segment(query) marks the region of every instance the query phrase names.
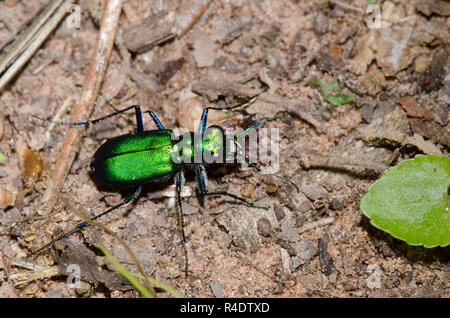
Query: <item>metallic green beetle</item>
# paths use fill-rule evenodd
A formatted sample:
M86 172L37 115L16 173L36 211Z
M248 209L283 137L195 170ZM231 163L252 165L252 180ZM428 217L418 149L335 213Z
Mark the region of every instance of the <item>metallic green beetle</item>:
M205 166L213 162L224 163L230 152L233 158L238 155L228 149L227 137L235 141L236 136L225 136L221 127L215 126L207 127L207 116L209 110L230 110L252 103L259 94L252 97L249 101L231 107L223 108L209 107L204 109L197 132L189 132L177 137L172 130L165 129L153 111L147 111L156 125L158 129L145 131L143 127L142 115L139 105L134 105L97 119L83 122L66 122L54 121L32 116L34 118L58 124L73 125L86 125L93 124L121 113L134 109L137 123L137 132L123 135L107 140L96 152L90 164L90 170L95 181L113 187L131 187L135 188L121 203L91 218L92 221L113 211L139 196L142 185L153 182L160 182L173 177L176 185L177 201L179 208L179 217L186 258L185 271L187 276L188 266L187 250L181 201L181 188L184 183L184 170L189 169L195 172L199 192L203 195L224 195L232 197L256 208L267 208L259 206L248 200L225 191L207 192L207 176ZM88 222L83 222L57 237L47 244L28 255L28 257L37 253L50 246L57 241L86 226ZM256 123L239 135L260 124ZM246 162L259 170L259 166Z

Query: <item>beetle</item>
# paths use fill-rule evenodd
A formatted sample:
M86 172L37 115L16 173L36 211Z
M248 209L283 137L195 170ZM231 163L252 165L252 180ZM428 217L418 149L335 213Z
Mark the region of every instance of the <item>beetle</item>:
M164 128L154 111L147 111L157 128L156 130L144 130L141 110L139 105L134 105L97 119L81 122L65 122L49 120L32 115L33 118L58 124L69 125L89 125L131 110L135 111L137 131L109 139L98 148L90 163L90 171L94 180L100 184L116 188L133 188L132 192L120 203L91 218L91 220L95 220L117 209L138 197L144 184L163 181L173 178L176 186L178 213L185 255L185 270L186 276L188 271L188 257L181 200L181 188L185 182L184 171L188 169L193 170L196 176L198 192L202 195L225 195L238 200L252 207L267 209L267 207L259 206L244 198L224 191L207 192L207 175L206 168L210 163L221 162L230 155L235 158L239 156L238 152L229 150L227 139L231 139L235 144L237 138L262 123L256 122L239 134L227 137L220 126L213 126L207 127L207 118L209 110L216 110L227 111L253 103L262 92L244 102L226 108L208 107L203 110L197 132L188 132L179 136L175 135L173 130ZM45 249L66 236L88 225L85 221L60 235L38 249L30 253L27 258ZM241 157L246 163L260 171L259 167ZM290 180L276 174L271 174L293 184L298 189Z

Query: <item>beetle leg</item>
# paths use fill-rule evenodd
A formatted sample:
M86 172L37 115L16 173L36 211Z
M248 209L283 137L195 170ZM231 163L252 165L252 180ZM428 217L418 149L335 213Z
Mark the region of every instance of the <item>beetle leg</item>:
M231 197L245 203L246 204L252 207L265 209L266 211L269 207L255 205L253 202L246 199L233 194L229 193L226 191L222 191L208 192L207 189L207 176L206 171L203 165L197 165L195 166L196 178L200 194L205 195L223 195Z
M159 130L163 130L164 128L162 124L156 115L153 111L147 111L144 113L149 113L149 114L155 123Z
M27 255L27 258L45 249L61 239L82 228L89 224L88 222L82 222L73 228L57 237L45 245L38 249ZM100 217L109 213L126 204L134 199L140 194L141 190L141 186L138 186L131 194L126 197L124 201L117 205L91 218L91 220L95 220Z
M177 193L177 203L179 208L178 213L178 219L181 230L182 238L184 247L185 255L185 274L187 278L188 268L188 256L186 239L184 229L184 221L182 208L181 199L181 188L182 184L184 181L184 176L182 171L179 171L175 176L176 189Z
M234 142L237 148L241 148L241 147L237 141L237 138L247 133L250 129L254 128L263 124L267 121L273 120L281 116L281 115L286 112L280 112L273 117L271 118L267 118L259 122L256 122L237 135L235 135L225 136L228 138L233 139ZM235 156L239 159L246 162L247 165L254 168L260 172L263 173L261 167L257 166L258 165L252 163L247 159L245 157L240 151L236 151ZM297 192L300 192L299 187L294 182L289 179L277 174L273 173L268 173L264 172L264 174L266 174L274 176L292 185L296 188Z
M198 130L198 131L202 136L206 129L207 123L207 115L209 110L229 111L239 107L246 106L247 106L253 103L259 95L266 91L264 90L251 97L246 101L235 105L222 108L216 107L208 107L204 109L201 118Z
M226 191L214 191L216 192L211 192L201 193L204 195L223 195L231 197L240 201L250 206L251 207L258 208L262 209L267 210L270 208L266 206L261 206L257 205L251 201L239 196L229 193Z
M202 165L200 164L195 166L196 179L198 187L200 194L204 194L203 195L207 193L207 185L208 179L207 181L207 176L205 167Z
M207 188L207 184L206 186L207 180L206 171L203 165L197 165L195 169L199 192L203 195L223 195L231 197L245 203L251 207L260 208L267 210L268 208L269 207L255 205L253 202L246 199L233 194L229 193L226 191L220 191L208 192L206 188Z
M269 173L263 172L261 167L256 165L256 164L251 163L250 161L240 154L237 154L237 157L242 160L245 161L248 166L256 169L258 172L273 176L278 178L294 186L299 194L300 191L299 188L296 183L295 183L289 179L280 175L273 173Z
M33 117L33 118L57 124L68 125L85 125L94 124L105 119L110 118L119 114L127 111L131 109L135 110L137 125L137 131L140 132L144 131L141 111L139 105L133 105L128 107L108 115L95 119L86 121L74 122L67 122L57 121L41 118L37 116L33 115L30 116Z

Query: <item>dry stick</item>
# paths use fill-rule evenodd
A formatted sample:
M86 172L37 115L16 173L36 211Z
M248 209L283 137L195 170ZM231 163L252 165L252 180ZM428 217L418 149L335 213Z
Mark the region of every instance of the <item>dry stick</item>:
M144 278L148 289L156 298L156 293L150 283L148 278L139 262L131 249L121 237L104 225L93 220L83 211L74 207L69 203L67 199L60 195L59 197L64 204L68 207L79 217L84 221L103 230L118 240L123 246L138 269L138 270Z
M72 122L83 121L90 117L102 82L104 77L113 46L120 16L123 0L107 0L104 5L102 21L98 37L96 46L93 51L85 79L82 95L79 102L72 112ZM56 202L56 198L69 171L79 147L80 140L84 131L85 127L71 127L64 141L55 166L55 170L44 195L43 200L43 208L46 210L51 210Z
M424 139L421 135L417 134L410 136L399 131L395 130L385 130L381 132L376 131L369 129L362 130L359 138L367 142L379 140L378 141L382 142L387 139L387 142L384 143L394 143L402 145L412 145L414 146L426 154L435 154L441 156L443 155L439 148L435 145L429 141L424 140Z
M115 92L113 91L114 95L111 97L115 97L118 94L126 79L126 78L130 76L131 64L131 55L130 53L124 44L122 34L120 31L116 36L115 42L115 46L118 51L118 52L122 59L122 65L120 73L118 77L113 83L112 87L119 87L119 91ZM105 100L108 101L108 98Z
M317 227L326 225L330 224L334 222L334 217L327 217L329 218L322 219L305 225L301 228L299 230L299 234L313 229Z
M8 53L0 63L0 73L3 73L0 79L0 92L5 86L11 80L32 57L46 39L53 31L66 14L71 6L73 1L69 0L54 0L50 6L44 10L38 18L18 40L16 44Z
M368 160L367 161L359 159L350 158L333 155L330 156L315 156L317 157L302 156L299 161L304 168L323 167L334 169L345 169L357 174L366 174L366 170L372 171L380 175L387 167L384 163L373 162Z
M5 275L7 279L9 284L11 285L13 292L16 297L19 297L19 295L12 281L11 280L11 276L10 278L9 272L4 256L4 247L2 247L1 252L1 258L0 258L2 265L4 269Z
M46 8L39 16L17 40L15 44L8 52L0 64L0 73L2 73L24 50L33 37L51 16L56 11L63 1L64 0L55 0L50 4Z
M186 28L182 30L178 37L180 39L186 34L201 17L211 4L213 1L214 0L209 0L200 10L198 13L192 20Z
M357 11L363 13L364 11L364 10L355 6L350 5L342 2L343 1L332 0L328 0L331 2L335 4L343 7L349 9Z
M63 104L56 114L53 118L52 120L57 121L59 121L62 114L65 112L69 105L72 105L72 98L70 95L64 102ZM56 124L55 123L51 123L48 127L44 135L45 135L45 141L47 145L50 139L50 134L52 130Z
M30 22L34 20L36 16L40 14L44 9L46 5L42 5L44 6L41 6L34 12L28 17L26 19L9 37L8 39L3 42L0 46L0 51L2 51L4 47L5 47L16 39L18 35L26 26L30 24Z
M48 59L48 60L41 64L31 71L31 73L34 77L35 76L50 65L56 60L56 56L54 56Z
M282 280L274 275L271 274L265 271L257 266L253 264L245 257L239 254L239 256L244 263L245 264L253 268L262 274L266 276L276 282L280 284L284 285L287 283Z
M33 272L29 274L25 274L17 273L11 275L11 279L14 285L14 286L18 286L32 282L32 281L46 279L61 275L61 271L59 267L57 266L50 266L52 267L47 267L33 270ZM25 263L22 267L27 268ZM15 264L17 266L21 266L16 264Z
M292 112L303 120L307 122L315 127L317 131L321 132L325 132L326 128L322 123L314 118L311 113L303 104L309 103L306 100L290 99L270 94L265 94L261 96L260 95L259 100L267 103L272 104L277 106L280 112Z

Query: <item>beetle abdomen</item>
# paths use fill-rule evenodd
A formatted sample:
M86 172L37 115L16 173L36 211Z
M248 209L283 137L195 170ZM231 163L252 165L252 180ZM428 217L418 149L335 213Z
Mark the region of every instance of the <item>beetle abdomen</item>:
M95 180L103 184L115 187L129 186L142 184L160 180L175 173L171 156L172 142L171 138L172 130L153 130L135 134L129 134L120 136L110 139L101 146L95 154L91 162L91 171Z

